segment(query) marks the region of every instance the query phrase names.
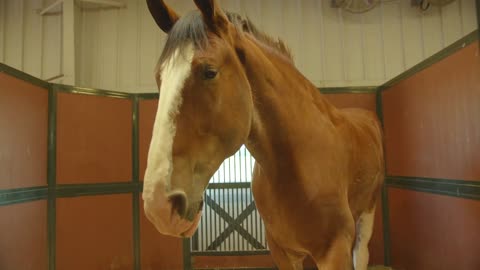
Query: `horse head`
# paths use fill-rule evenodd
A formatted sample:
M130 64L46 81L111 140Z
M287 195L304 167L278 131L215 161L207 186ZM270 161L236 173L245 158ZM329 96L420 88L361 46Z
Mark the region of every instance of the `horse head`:
M245 69L242 65L244 55L241 43L242 32L238 24L233 24L219 6L216 0L198 0L194 1L198 9L180 17L161 0L147 0L148 7L156 23L168 36L167 40L155 71L155 76L159 91L159 100L149 152L144 182L143 196L145 213L147 217L161 233L179 237L190 237L195 231L200 220L204 192L211 177L226 158L234 154L245 142L249 136L253 113L253 104L250 86Z

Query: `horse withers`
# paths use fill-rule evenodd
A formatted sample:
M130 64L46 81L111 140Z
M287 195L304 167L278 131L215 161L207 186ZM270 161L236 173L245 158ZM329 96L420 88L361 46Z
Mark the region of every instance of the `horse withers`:
M257 208L264 222L271 254L280 269L301 269L305 256L311 256L320 269L366 269L368 264L368 243L372 233L374 213L384 176L381 130L374 113L359 109L338 109L331 105L295 67L291 55L283 42L274 39L259 31L249 20L237 15L224 13L215 0L194 0L198 9L180 17L161 0L147 0L148 8L159 27L169 35L155 71L155 75L160 94L145 174L143 195L145 214L160 233L180 237L191 237L200 221L204 192L210 179L222 162L245 144L256 160L252 183L252 189Z

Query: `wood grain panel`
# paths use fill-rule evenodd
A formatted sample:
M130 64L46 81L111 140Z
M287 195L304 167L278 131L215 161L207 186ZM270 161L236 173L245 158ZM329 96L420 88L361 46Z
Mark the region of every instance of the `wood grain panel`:
M400 82L383 93L387 169L387 173L391 175L471 180L480 180L480 124L480 60L478 42L476 42L422 71Z
M478 254L480 247L480 201L449 197L394 188L389 188L392 263L393 268L398 270L463 269L480 269L480 258Z
M143 181L144 176L146 168L148 153L150 142L152 135L154 122L158 104L158 99L151 100L141 100L139 103L139 167L140 181Z
M140 217L141 261L141 269L164 269L179 270L183 269L183 260L182 241L180 238L176 238L160 234L145 216L143 208L143 201L140 202Z
M31 270L35 269L46 270L48 266L47 245L47 205L46 201L31 202L0 207L0 269L5 270L16 270L20 269Z
M0 73L0 189L15 188L34 186L46 185L47 163L47 140L48 118L48 91L44 89L12 77L4 73Z
M68 269L72 270L79 269L104 270L104 269L127 270L133 269L133 240L132 217L132 200L131 195L108 195L106 196L91 196L57 199L57 234L56 238L57 250L56 259L57 269Z
M57 126L57 182L62 184L75 183L120 182L130 180L132 176L132 100L97 96L63 93L58 93Z
M383 230L382 207L382 203L380 197L377 203L375 215L374 220L374 224L372 236L369 243L369 265L384 265L384 243Z

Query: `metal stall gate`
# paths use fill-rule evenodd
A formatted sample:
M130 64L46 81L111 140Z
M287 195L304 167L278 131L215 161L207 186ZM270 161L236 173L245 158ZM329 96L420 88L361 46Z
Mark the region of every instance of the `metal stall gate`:
M213 256L236 255L256 255L269 253L265 233L264 225L257 211L251 190L251 182L253 167L255 161L246 148L243 145L236 154L224 161L212 178L208 187L205 193L203 215L198 230L189 242L190 248L185 249L192 256Z

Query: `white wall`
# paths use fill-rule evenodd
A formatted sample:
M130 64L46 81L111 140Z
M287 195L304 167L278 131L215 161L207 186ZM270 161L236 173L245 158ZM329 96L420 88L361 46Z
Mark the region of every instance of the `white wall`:
M61 24L62 18L61 14L45 16L39 16L37 12L41 8L55 1L56 0L0 0L0 62L24 71L37 77L45 79L61 74Z
M425 15L410 6L410 0L386 0L378 7L364 14L351 14L341 10L330 8L330 0L219 0L223 7L249 16L259 28L272 35L281 37L292 49L296 63L300 70L318 86L353 86L378 85L407 69L476 29L475 0L459 0L442 8L432 8ZM126 9L82 9L77 5L75 62L76 84L82 86L133 92L150 92L156 89L152 70L161 51L165 36L156 26L147 9L145 0L116 0L128 4ZM34 10L55 0L0 0L0 61L44 79L61 73L61 39L62 20L61 15L41 17ZM193 0L165 0L181 14L194 8Z

